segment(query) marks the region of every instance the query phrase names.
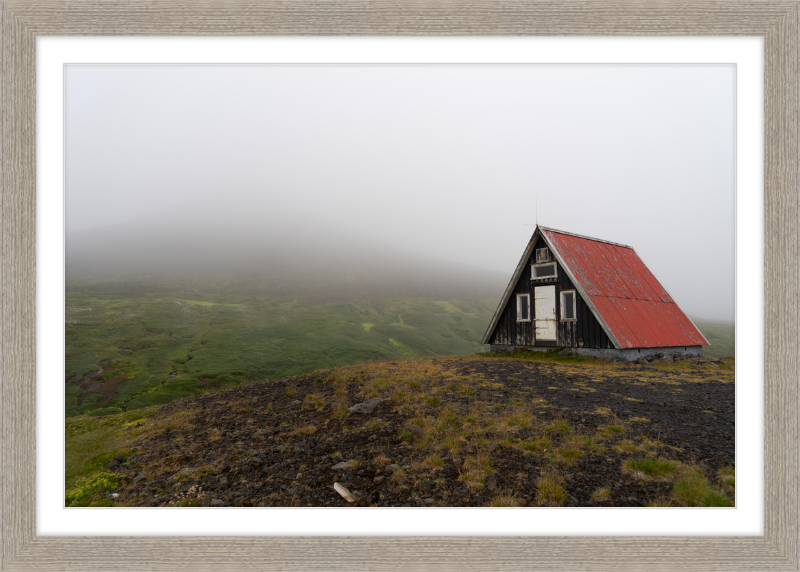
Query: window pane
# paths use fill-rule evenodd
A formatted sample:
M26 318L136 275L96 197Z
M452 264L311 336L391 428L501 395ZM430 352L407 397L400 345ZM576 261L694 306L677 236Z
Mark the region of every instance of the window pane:
M574 315L573 300L574 293L570 292L564 294L564 300L563 317L566 319L574 319Z
M535 267L535 275L537 278L540 277L555 276L555 264L550 264L545 266L539 266Z
M528 319L528 296L521 296L520 299L521 314L520 318L526 320Z

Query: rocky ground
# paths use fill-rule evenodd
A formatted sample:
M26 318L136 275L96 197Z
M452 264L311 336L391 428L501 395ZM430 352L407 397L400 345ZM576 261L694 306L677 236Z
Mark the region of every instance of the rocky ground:
M734 496L719 472L734 468L734 374L731 362L712 360L659 360L630 365L591 360L561 362L536 358L464 357L343 367L299 377L260 382L172 402L142 422L129 426L131 448L108 467L123 478L116 504L126 506L624 506L687 504L675 491L677 475L686 468L703 477L709 486ZM659 477L629 469L631 460L664 460L682 469L673 476ZM351 407L369 401L360 413Z

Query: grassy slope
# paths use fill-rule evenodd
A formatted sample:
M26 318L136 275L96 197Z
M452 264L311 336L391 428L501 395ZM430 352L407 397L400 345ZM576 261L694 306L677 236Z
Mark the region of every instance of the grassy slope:
M166 403L176 398L231 386L244 382L304 373L338 365L386 359L474 354L484 348L477 344L494 309L495 300L439 301L411 298L322 304L288 298L247 297L193 292L132 295L104 295L69 292L66 298L66 380L79 380L88 373L99 371L103 361L108 360L98 386L78 404L81 390L77 383L66 383L66 416L88 413L110 413ZM734 325L694 319L710 343L704 353L716 357L734 355Z
M322 398L323 417L338 420L336 400L347 400L347 391L332 391L354 385L358 392L350 401L381 395L389 397L392 409L412 417L404 430L395 422L401 440L414 442L435 468L452 452L463 462L459 480L472 490L481 490L486 477L500 468L493 467L487 451L491 445L520 449L550 470L542 474L557 476L570 469L575 459L607 450L630 456L629 462L619 468L624 472L653 474L647 463L661 462L674 473L676 484L672 496L656 506L680 505L697 506L706 504L703 497L715 493L717 506L729 506L734 492L732 467L724 493L711 486L701 467L655 457L672 452L659 441L640 434L649 420L637 417L618 417L608 408L598 408L585 414L606 420L594 434L579 435L555 413L547 413L553 406L544 399L531 399L519 390L504 398L498 391L501 386L482 375L467 374L453 365L466 364L469 357L447 364L442 360L403 360L338 368L320 373L319 381L307 382L304 392L313 387L315 397ZM105 472L105 464L117 454L128 456L141 438L159 435L166 429L190 427L197 403L171 413L150 418L158 407L99 417L81 416L66 420L66 488L68 492L81 481L115 476ZM585 376L593 383L602 383L604 376L643 376L673 385L686 384L686 371L698 372L687 362L655 364L660 373L631 374L629 369L607 362L584 357L531 353L510 356L515 359L549 363L558 376ZM219 403L227 418L250 415L253 409L233 394L219 394ZM172 474L187 462L180 454L168 457L153 456L149 475ZM290 439L295 428L307 423L313 404L308 398L289 423L282 423L279 439ZM79 505L113 505L104 495L117 487L118 481L85 494ZM734 367L732 359L719 368L703 367L703 372L713 376L713 381L724 383L733 379ZM351 418L337 438L359 433L366 442L372 429ZM204 447L203 440L181 438L181 452ZM255 434L259 440L274 444L274 437L265 438L263 429ZM534 429L534 435L520 441L519 431ZM468 415L455 404L469 398ZM567 495L561 486L561 498L544 498L559 505ZM595 392L582 381L573 388ZM492 499L493 506L504 506L501 497ZM406 429L414 424L418 428L414 436ZM540 495L544 476L537 484ZM326 405L324 393L332 400ZM509 357L496 357L499 363ZM681 492L680 485L691 490Z
M495 300L439 301L410 298L315 305L288 298L246 298L233 295L171 292L167 294L134 295L108 295L66 293L66 381L66 416L88 413L110 413L166 403L178 397L232 386L238 383L310 372L317 369L372 360L476 353L483 347L477 344L494 309ZM104 367L94 392L77 404L81 389L74 382Z
M702 320L703 319L691 318L709 342L711 345L704 347L704 354L713 357L735 356L735 327L733 323L718 322Z

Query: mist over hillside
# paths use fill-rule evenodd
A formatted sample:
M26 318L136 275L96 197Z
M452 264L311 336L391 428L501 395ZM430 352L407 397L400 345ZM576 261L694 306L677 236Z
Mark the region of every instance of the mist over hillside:
M66 282L68 291L91 293L135 293L161 291L199 291L250 296L292 296L312 299L316 303L344 302L364 298L415 297L435 299L500 297L509 277L502 273L473 267L442 261L393 246L381 236L370 237L317 225L288 225L270 216L243 215L239 220L218 221L208 217L179 216L161 216L144 223L102 227L66 234Z

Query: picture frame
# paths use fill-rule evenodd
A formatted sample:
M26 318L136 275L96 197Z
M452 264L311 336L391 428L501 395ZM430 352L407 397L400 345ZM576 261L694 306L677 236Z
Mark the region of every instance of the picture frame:
M468 4L434 3L365 3L354 0L336 0L287 3L271 1L184 4L171 0L157 2L10 0L2 4L2 91L0 97L2 128L0 210L2 303L0 321L2 441L0 449L0 568L4 570L419 570L633 570L652 569L797 570L800 565L798 482L798 386L800 358L796 333L800 327L800 269L798 115L798 1L765 1L675 2L653 5L641 2L551 2L474 0ZM36 37L59 35L228 36L235 35L349 35L456 36L473 35L760 36L764 38L765 250L765 410L764 445L765 527L764 536L710 537L49 537L36 535L35 376L36 372L35 129L36 101Z

